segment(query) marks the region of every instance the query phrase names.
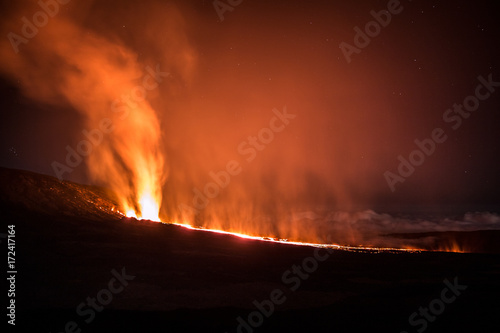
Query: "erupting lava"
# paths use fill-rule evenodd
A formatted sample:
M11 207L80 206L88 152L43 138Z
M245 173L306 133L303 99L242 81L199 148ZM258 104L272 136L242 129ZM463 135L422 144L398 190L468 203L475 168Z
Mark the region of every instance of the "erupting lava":
M144 218L156 221L160 221L159 214L158 216L159 211L159 207L158 205L149 194L147 194L140 198L139 203L141 207L141 214L142 218Z
M159 206L149 193L145 193L139 200L140 212L138 215L133 208L128 208L125 215L128 217L132 217L140 219L145 219L158 222L161 222L159 215Z
M474 251L471 251L464 246L460 244L456 241L450 241L449 243L438 247L439 248L435 251L444 252L464 253L471 253Z
M52 162L52 169L61 181L84 162L91 181L115 192L113 204L128 217L160 222L160 207L168 214L168 219L183 227L269 241L316 246L340 247L330 243L374 245L371 247L341 247L347 249L375 249L380 245L403 247L403 242L372 242L367 238L381 234L394 232L398 219L368 210L358 212L290 211L310 206L350 204L370 197L372 179L380 179L379 170L368 163L359 163L359 151L366 160L378 160L380 147L386 148L370 137L372 121L366 120L361 127L357 112L344 112L341 106L326 119L324 112L307 112L307 116L286 127L300 112L300 106L312 107L306 97L330 96L331 92L310 88L308 76L281 75L282 68L288 68L288 59L275 72L283 77L283 87L253 90L255 82L260 82L260 74L253 80L254 65L242 66L237 75L226 71L225 60L256 64L253 53L247 62L245 52L231 54L231 58L204 58L203 63L224 64L220 71L197 71L195 83L191 82L200 51L193 51L188 36L192 31L186 27L180 11L174 6L140 4L141 15L133 13L133 23L140 17L148 17L142 29L120 29L123 33L101 29L101 24L90 19L74 19L72 11L61 11L36 37L22 43L22 52L14 53L8 39L0 40L1 71L16 81L27 97L54 107L54 112L78 111L83 122L76 144L60 145L66 159ZM338 82L338 105L351 104L355 111L363 105L350 102L356 94L347 87L358 87L357 80L346 84ZM271 104L267 96L279 99L286 95L296 107L294 111L259 111L260 106ZM19 17L24 17L34 2L24 1L26 6L6 28L19 29ZM464 247L452 243L445 251L464 252ZM495 216L487 215L488 227L500 222ZM378 127L379 132L388 133L395 127ZM162 201L163 190L170 195ZM300 94L289 94L288 91L304 91ZM349 140L334 139L349 135ZM175 157L167 159L167 151ZM336 121L341 114L342 122Z
M36 101L64 110L71 109L79 112L83 121L77 144L67 144L66 160L53 161L52 168L61 181L84 163L91 181L115 192L118 209L126 215L160 222L159 211L162 201L162 188L167 178L166 156L160 116L170 111L169 89L181 84L190 77L196 58L183 26L184 19L177 7L154 3L139 6L148 14L147 28L128 33L124 41L115 33L96 29L101 23L90 20L75 19L79 7L60 13L31 40L23 42L22 52L13 52L9 40L5 38L0 44L0 54L4 64L0 70L17 81L27 96ZM35 3L23 1L24 6L19 6L20 13L14 15L17 19L9 23L13 27L17 26L18 17L24 16ZM137 40L145 45L156 44L152 48L144 49L127 41ZM168 70L175 73L175 80L171 79ZM134 13L134 21L142 15ZM157 31L162 31L160 40Z

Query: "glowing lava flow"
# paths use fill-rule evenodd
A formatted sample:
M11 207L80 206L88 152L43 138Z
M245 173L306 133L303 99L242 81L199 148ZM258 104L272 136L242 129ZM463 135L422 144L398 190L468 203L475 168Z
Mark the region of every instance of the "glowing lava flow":
M253 236L240 233L214 229L210 229L198 227L194 227L188 224L183 223L171 222L166 223L160 220L157 213L157 206L150 197L145 197L146 202L141 203L141 207L147 207L151 208L151 214L157 217L155 219L147 218L147 212L139 218L137 218L134 210L129 210L126 214L120 213L128 217L135 218L141 220L149 220L152 222L159 222L166 225L173 225L193 230L221 234L229 235L241 238L262 241L293 245L335 249L347 251L360 252L369 252L373 253L386 252L403 252L418 253L424 250L418 249L386 248L380 247L350 246L346 246L335 244L314 243L293 241L287 239L283 239L259 236Z
M145 208L144 213L140 218L136 218L134 210L130 210L127 214L121 214L141 220L149 220L152 222L159 222L166 225L173 225L188 229L199 231L221 234L229 235L245 239L285 244L301 246L305 246L321 248L328 248L346 251L356 252L379 253L419 253L428 251L433 252L445 252L468 253L464 249L456 245L444 247L437 249L411 248L378 247L370 246L353 246L334 244L307 242L303 242L277 238L262 236L254 236L241 233L215 229L211 229L200 227L195 227L187 223L169 222L164 222L159 219L158 214L158 207L150 197L143 197L143 200L140 201L141 207Z
M136 211L133 209L129 209L126 214L121 213L122 215L140 220L148 220L152 222L158 222L167 225L173 225L193 230L221 234L229 235L241 238L254 240L293 245L314 247L321 248L327 248L355 252L367 252L371 253L392 252L398 253L402 252L413 253L419 253L426 250L423 249L407 248L375 247L365 246L352 246L333 244L306 242L293 241L286 239L275 238L262 236L254 236L241 233L200 227L194 227L187 223L169 222L162 222L158 215L159 208L154 199L149 195L143 195L139 201L139 205L141 210L140 217L137 217Z
M469 253L456 244L436 249L412 248L379 247L367 246L353 246L334 244L307 242L294 241L285 239L261 236L254 236L241 233L222 230L191 226L191 224L174 222L162 222L158 216L158 206L150 196L144 196L139 202L144 212L139 219L136 215L134 210L130 210L126 214L120 213L123 215L141 220L149 220L152 222L159 222L166 225L173 225L188 229L206 232L229 235L246 239L293 245L314 247L321 248L327 248L355 252L380 253L384 252L395 253L419 253L428 251L433 252L444 252Z
M411 249L389 248L372 247L356 246L346 246L335 244L312 243L304 242L290 241L286 239L271 238L269 237L252 236L244 234L234 232L230 232L221 230L201 228L194 227L188 224L178 223L169 223L161 222L165 224L170 224L194 230L230 235L242 238L255 240L262 241L294 245L325 248L329 248L347 251L351 251L360 252L365 251L374 253L383 252L405 252L418 253L423 250L417 249Z

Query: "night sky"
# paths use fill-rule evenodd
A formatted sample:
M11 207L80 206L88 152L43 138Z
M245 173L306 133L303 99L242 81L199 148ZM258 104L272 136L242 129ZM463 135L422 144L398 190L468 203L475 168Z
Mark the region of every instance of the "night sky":
M200 189L211 180L210 173L226 169L228 161L237 161L241 171L210 205L215 208L217 204L237 206L249 201L265 210L271 202L300 206L317 204L344 207L459 207L463 209L500 209L499 143L500 81L500 29L496 4L493 0L478 4L471 1L374 1L244 1L219 15L212 1L72 1L60 6L58 12L26 43L18 44L18 54L7 36L11 32L22 35L23 15L30 19L41 8L35 3L2 1L0 88L2 103L0 139L0 166L28 170L54 176L53 161L64 163L68 146L75 148L98 117L78 108L75 96L85 97L85 103L99 100L100 80L81 82L69 82L68 71L80 71L80 77L88 77L87 72L102 70L103 82L122 73L120 59L105 59L118 64L108 69L98 65L96 53L86 54L81 46L94 39L108 46L119 45L139 65L131 78L139 85L148 66L170 73L146 98L158 117L166 172L163 196L162 214L169 215L183 203L190 204L194 188ZM284 107L290 116L282 131L274 131L270 142L254 146L254 154L247 150L252 146L250 136L257 136ZM414 153L415 169L403 182L388 183L388 172L398 176L399 155L408 160L417 147L415 139L428 144L429 154ZM68 54L86 59L88 66L74 69L63 53L51 54L60 41L57 34L68 34L73 44ZM90 174L86 157L73 171L64 173L63 179L108 186ZM389 9L393 12L385 27L372 23L369 40L355 40L357 27L363 32L375 13ZM468 96L477 96L477 90L483 100L467 99L474 111L453 111L454 104L461 105ZM56 25L64 20L71 22L76 31L73 35ZM347 56L339 46L348 44L355 50ZM111 106L113 91L101 99ZM488 89L479 77L492 81ZM438 143L429 144L435 130ZM127 129L131 136L135 132L133 126ZM94 149L104 149L106 142Z

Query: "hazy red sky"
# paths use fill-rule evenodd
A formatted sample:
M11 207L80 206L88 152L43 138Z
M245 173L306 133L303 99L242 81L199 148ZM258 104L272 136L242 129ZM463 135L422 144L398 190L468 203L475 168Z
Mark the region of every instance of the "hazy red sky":
M143 2L106 1L84 2L74 0L61 7L61 11L25 45L21 43L19 55L31 66L11 70L14 57L5 55L11 45L5 36L11 31L20 32L22 15L29 17L40 7L2 4L3 65L1 69L2 119L0 150L1 165L54 175L52 161L64 162L67 145L74 147L84 138L81 132L87 128L84 115L53 95L49 104L29 94L32 71L37 73L36 82L47 82L48 89L57 83L61 62L39 59L37 49L55 21L69 18L81 29L125 48L137 57L138 63L160 68L173 74L148 95L148 101L158 114L169 173L164 193L169 209L193 198L193 186L202 189L211 179L208 173L223 170L229 160L237 160L242 169L217 200L305 202L349 206L361 204L497 204L500 198L498 113L500 104L500 88L489 97L455 130L443 120L443 112L475 92L479 75L499 82L500 31L493 0L479 6L469 2L401 1L402 10L348 63L339 46L342 42L354 45L355 27L363 27L374 18L369 13L387 8L387 1L364 1L353 4L339 1L245 1L226 13L221 23L211 1ZM440 127L448 137L404 183L397 183L393 193L384 176L385 171L397 172L399 154L407 158L416 147L414 140L429 138L433 129ZM282 110L285 105L289 114L296 115L250 163L237 147L270 124L274 108ZM89 183L86 165L82 164L64 178ZM178 9L172 15L170 3Z

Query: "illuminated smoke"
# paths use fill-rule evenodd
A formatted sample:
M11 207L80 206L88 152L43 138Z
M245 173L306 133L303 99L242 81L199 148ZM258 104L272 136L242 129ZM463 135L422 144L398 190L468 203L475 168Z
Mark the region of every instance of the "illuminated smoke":
M336 41L352 37L353 21L336 19L332 28L331 12L325 11L310 27L317 37L330 30L333 49L317 49L314 39L306 38L300 26L304 14L286 4L276 3L284 20L276 20L277 15L263 15L265 5L258 2L239 7L221 25L210 3L192 6L178 0L175 6L159 1L134 2L70 1L26 44L20 44L17 55L6 38L1 41L2 70L31 98L60 108L69 105L80 112L85 122L77 126L76 142L88 139L80 131L98 129L103 119L111 119L113 128L84 160L92 182L110 187L118 195L122 211L130 215L142 216L148 206L148 217L156 219L158 212L162 220L256 235L308 241L325 241L358 244L372 238L379 230L372 225L395 225L399 220L386 217L377 205L407 203L420 205L467 199L467 186L449 172L456 169L449 164L462 154L457 146L438 151L393 195L382 174L395 165L397 155L414 150L414 138L423 139L436 124L435 117L440 117L450 100L443 104L433 94L437 91L445 97L451 94L450 82L463 82L460 72L437 66L433 69L433 79L401 74L409 55L394 57L395 41L362 52L365 59L347 66ZM10 31L20 33L23 15L30 19L40 8L36 2L20 1L6 15L1 28L5 37ZM270 122L286 106L287 112L296 116L281 130L276 129L283 124ZM139 95L145 81L151 87L144 99L135 102L130 96ZM64 163L65 147L71 142L62 142L58 149L59 162ZM440 49L441 39L425 41L430 50ZM233 171L228 182L212 177L228 170ZM158 81L144 80L151 71L163 73ZM206 196L199 208L194 205L199 192ZM209 183L211 187L211 194L203 193ZM383 38L394 37L388 29ZM251 144L256 136L259 146ZM50 129L57 134L61 127ZM426 221L409 220L425 225ZM443 54L443 59L456 56ZM252 146L256 154L247 152Z
M2 70L10 75L20 83L25 94L32 98L55 106L68 104L84 115L83 131L85 138L67 152L72 156L63 161L52 163L57 176L70 172L84 156L91 179L112 189L117 196L122 210L128 215L157 220L161 203L163 185L167 176L161 126L157 111L150 104L147 94L158 97L160 84L169 85L165 76L166 68L175 71L176 75L182 77L193 60L181 30L182 19L174 6L162 7L153 3L149 8L148 27L141 31L136 30L131 32L144 40L152 37L152 30L161 31L163 40L156 38L149 41L158 43L153 49L158 52L158 44L163 43L162 48L176 48L174 57L174 50L164 50L160 57L152 59L156 54L147 54L147 50L134 49L105 29L98 31L94 29L99 23L77 14L81 9L75 4L69 4L56 10L52 8L55 14L46 25L31 29L36 33L27 42L12 44L3 40L0 51L3 60ZM4 24L4 29L19 33L29 31L30 27L22 29L17 18L28 16L42 9L26 1L9 16L13 19ZM98 7L91 10L100 11Z

